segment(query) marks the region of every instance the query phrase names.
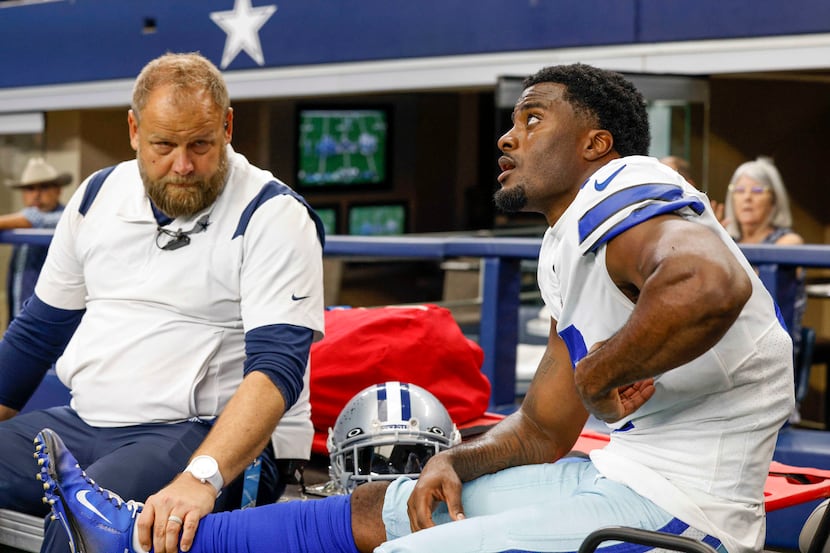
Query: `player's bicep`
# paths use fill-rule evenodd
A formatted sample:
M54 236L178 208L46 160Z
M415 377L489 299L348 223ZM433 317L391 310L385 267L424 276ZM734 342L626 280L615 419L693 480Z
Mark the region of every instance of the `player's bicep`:
M655 237L660 236L663 219L676 217L670 215L650 219L630 228L609 241L606 251L606 265L609 275L616 284L625 292L627 287L637 291L641 289L646 279L652 274L659 263L660 257L658 242Z
M709 289L716 291L729 286L733 279L744 280L745 276L739 263L720 238L709 228L673 215L665 215L648 220L624 232L609 242L606 254L606 264L610 276L624 292L627 286L641 292L648 282L658 289L669 288L676 294L683 285L693 288L696 295Z
M614 347L606 353L637 360L638 373L628 375L634 380L656 375L694 359L716 343L726 332L750 297L753 288L746 268L718 234L709 227L677 217L663 216L643 223L616 237L609 243L606 254L606 264L611 278L636 304L627 322L610 341Z

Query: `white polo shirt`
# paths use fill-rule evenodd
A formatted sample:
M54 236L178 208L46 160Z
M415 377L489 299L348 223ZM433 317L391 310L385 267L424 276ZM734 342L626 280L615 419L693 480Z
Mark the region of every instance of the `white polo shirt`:
M165 229L190 231L204 214L209 213L207 229L190 235L190 245L172 251L160 249L171 238L159 232L134 159L117 165L90 203L82 204L90 179L84 182L72 197L57 228L48 257L36 287L37 296L51 307L87 311L57 365L58 376L72 391L72 405L84 421L95 426L121 426L145 423L185 421L194 417L210 419L219 414L242 381L245 356L244 333L266 325L287 324L312 329L319 340L323 331L322 246L306 207L286 191L271 173L258 169L228 146L230 170L226 187L213 206L191 217L175 219ZM297 424L309 429L308 366L304 392L277 429Z

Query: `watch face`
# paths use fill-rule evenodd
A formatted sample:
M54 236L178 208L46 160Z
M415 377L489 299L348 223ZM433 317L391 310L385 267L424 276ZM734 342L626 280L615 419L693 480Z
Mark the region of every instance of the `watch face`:
M192 467L192 474L198 478L207 479L215 475L218 471L218 466L216 461L209 457L203 457L201 456L194 459Z

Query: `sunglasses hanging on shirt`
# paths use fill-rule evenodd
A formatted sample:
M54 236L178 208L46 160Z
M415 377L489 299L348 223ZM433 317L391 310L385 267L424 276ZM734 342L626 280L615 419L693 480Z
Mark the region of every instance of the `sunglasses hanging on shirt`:
M161 226L157 226L156 246L162 250L171 251L179 249L190 244L191 240L190 235L206 231L210 223L209 219L210 213L208 213L199 218L192 229L184 232L181 228L175 231L168 230ZM166 236L170 238L165 244L160 243L162 236Z

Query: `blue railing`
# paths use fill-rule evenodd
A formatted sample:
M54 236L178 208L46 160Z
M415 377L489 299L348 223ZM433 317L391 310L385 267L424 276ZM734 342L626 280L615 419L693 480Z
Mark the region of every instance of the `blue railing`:
M518 342L518 316L520 300L521 259L537 259L541 242L540 238L467 237L453 236L351 237L334 235L327 237L324 255L351 258L444 259L458 257L481 257L481 308L479 334L479 343L485 353L482 371L490 380L492 387L490 411L506 411L514 408L516 372L516 346ZM814 267L830 267L830 246L813 245L793 246L754 245L741 247L751 264L759 268L759 274L767 289L775 290L779 267L791 266ZM12 231L0 231L0 243L23 243L48 244L52 233L41 231L16 230Z

